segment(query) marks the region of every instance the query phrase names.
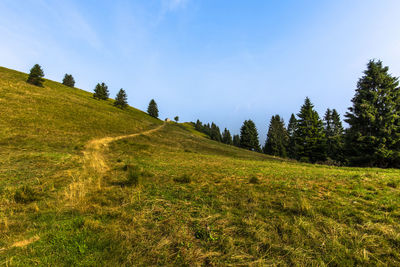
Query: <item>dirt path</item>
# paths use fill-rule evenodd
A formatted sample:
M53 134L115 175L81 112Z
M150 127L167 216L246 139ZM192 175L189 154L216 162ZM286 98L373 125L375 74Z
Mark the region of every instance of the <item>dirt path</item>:
M135 137L141 135L148 135L159 130L165 126L165 122L164 124L160 126L150 130L133 134L114 137L106 137L104 138L91 140L86 146L84 152L84 162L85 168L89 168L96 171L97 173L101 174L105 173L108 169L103 153L105 148L112 142L123 139L128 138Z
M135 137L141 135L148 135L159 130L165 126L165 123L155 128L150 130L149 130L128 135L119 136L115 137L107 137L98 139L94 139L88 142L83 152L84 156L84 173L83 177L87 177L86 175L89 173L96 172L96 174L102 176L108 169L104 156L104 149L112 142L123 139L128 138ZM66 194L70 199L76 200L82 199L87 191L89 187L84 186L86 179L82 181L78 180L70 184L69 189ZM17 247L24 247L40 239L37 235L33 237L25 240L16 242L8 248ZM5 248L0 248L0 252L6 251L8 249L4 247Z

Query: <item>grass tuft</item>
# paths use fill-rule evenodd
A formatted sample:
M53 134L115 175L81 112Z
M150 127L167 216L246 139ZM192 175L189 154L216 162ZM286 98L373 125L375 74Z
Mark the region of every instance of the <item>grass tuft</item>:
M126 185L130 186L134 186L135 187L139 186L140 182L140 171L138 167L136 166L128 165L127 168L127 178Z
M25 185L18 189L17 189L14 195L14 200L18 203L29 203L34 201L38 199L36 192L29 186L27 185Z
M254 184L259 184L260 182L260 181L256 176L252 176L249 181L249 183Z
M191 179L189 175L187 174L185 174L179 177L175 177L173 180L178 183L187 184L191 182Z

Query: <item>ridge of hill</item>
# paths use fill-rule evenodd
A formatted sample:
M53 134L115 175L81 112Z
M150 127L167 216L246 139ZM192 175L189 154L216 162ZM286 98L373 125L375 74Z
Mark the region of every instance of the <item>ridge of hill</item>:
M90 93L46 80L43 87L36 87L26 83L27 74L0 67L0 265L54 265L58 266L139 265L147 266L226 265L396 265L400 264L400 223L400 171L392 169L344 168L307 164L276 158L211 141L195 130L191 124L164 123L132 107L122 110L112 106L113 100L101 101L94 99Z

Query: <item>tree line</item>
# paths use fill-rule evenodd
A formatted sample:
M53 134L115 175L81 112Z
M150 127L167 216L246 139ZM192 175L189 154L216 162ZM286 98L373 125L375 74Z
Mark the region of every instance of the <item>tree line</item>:
M297 115L292 114L287 126L278 114L271 117L265 145L261 148L255 123L251 119L244 121L240 131L240 135L232 135L226 127L221 134L220 128L213 122L205 124L198 120L194 123L195 129L209 136L212 140L254 151L285 158L290 158L305 162L317 163L328 163L338 165L365 166L374 167L391 167L400 168L400 97L399 78L392 76L389 72L389 68L379 60L369 60L363 76L359 79L352 103L345 115L344 121L350 126L344 130L339 113L334 109L327 109L322 119L307 96ZM37 63L30 71L27 82L37 86L43 86L44 71ZM93 97L100 100L107 100L109 96L108 86L104 83L98 83L94 89ZM113 106L123 109L128 105L126 92L121 88L117 94ZM149 115L158 118L158 107L153 98L149 104L147 111ZM67 86L74 87L75 81L71 74L65 74L62 83ZM179 120L178 115L175 120Z
M45 80L43 79L44 75L43 70L39 64L35 64L31 69L26 82L36 86L43 87L43 83ZM109 93L108 86L104 83L99 83L95 86L93 96L95 99L102 100L109 100ZM125 90L121 88L117 94L113 103L114 106L123 109L128 106L127 95ZM159 113L157 104L153 98L149 103L147 111L149 115L155 118L159 117ZM65 75L62 81L63 85L74 88L75 84L75 80L71 74L65 74ZM176 121L180 120L178 116L174 118Z
M322 119L307 96L297 115L292 114L287 126L279 115L274 115L270 120L266 141L262 149L259 143L257 128L252 120L246 120L240 130L240 135L231 135L227 129L221 134L218 127L215 123L209 124L203 124L198 120L194 123L196 130L207 134L211 139L250 150L284 158L289 158L304 162L356 166L379 167L385 168L389 167L400 168L400 97L399 78L392 76L389 72L389 68L379 60L370 60L363 75L358 81L356 91L344 120L350 126L344 129L340 115L336 109L327 109Z

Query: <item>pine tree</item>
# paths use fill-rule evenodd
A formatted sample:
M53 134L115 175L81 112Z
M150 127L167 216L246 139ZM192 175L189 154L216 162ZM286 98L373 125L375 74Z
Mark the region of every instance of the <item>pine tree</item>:
M225 128L222 134L222 142L226 144L231 145L233 144L232 137L230 133L230 131Z
M149 104L148 106L147 113L151 116L155 118L158 118L159 114L158 108L157 104L154 99L152 99Z
M349 155L350 163L354 165L386 167L400 167L400 95L399 80L388 73L389 69L387 66L383 66L381 61L372 60L367 64L367 68L364 72L364 76L359 79L355 95L352 100L353 105L345 115L346 121L350 126L346 134L346 148Z
M179 120L179 116L175 116L174 119L176 123L177 121L177 124Z
M122 109L126 107L128 105L127 100L127 95L125 91L121 88L118 93L114 102L114 106L118 107Z
M105 83L101 83L101 84L98 83L95 88L94 91L93 97L96 98L103 100L107 100L109 98L109 94L108 87Z
M288 155L289 157L294 159L297 158L295 140L295 133L297 129L297 120L294 114L292 113L290 118L287 130L288 135L289 139L288 146Z
M253 121L251 120L245 120L241 128L240 139L240 146L243 148L254 151L261 152L260 146L259 144L258 133L255 125Z
M240 147L240 136L238 135L233 135L232 142L233 140L233 145L237 147Z
M328 108L325 114L324 119L324 128L326 139L326 145L327 155L329 158L338 162L344 162L343 148L344 144L344 130L341 121L340 116L335 109L331 110Z
M314 107L309 98L307 97L298 115L299 119L297 121L297 128L295 134L295 142L296 158L302 161L311 162L313 163L318 161L322 161L326 160L326 153L325 149L326 143L324 131L323 124L319 117L318 113L314 109Z
M222 139L219 127L214 123L212 122L211 126L210 137L213 140L220 142L222 141Z
M195 129L198 131L203 132L203 127L202 123L198 118L195 124Z
M27 83L42 87L43 86L44 78L43 80L44 74L44 73L40 65L36 64L31 68L27 81Z
M283 121L278 114L272 117L270 123L266 141L264 148L264 153L276 156L283 157L287 157L287 148L289 140L289 137Z
M75 81L72 75L68 74L65 74L64 79L63 77L63 81L62 83L67 86L72 87L74 87L75 83Z

